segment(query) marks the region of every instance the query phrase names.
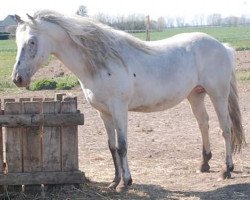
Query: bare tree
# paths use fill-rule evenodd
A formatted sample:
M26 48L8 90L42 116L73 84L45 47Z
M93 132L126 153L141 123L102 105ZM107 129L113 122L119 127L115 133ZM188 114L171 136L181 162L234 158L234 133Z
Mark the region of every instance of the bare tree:
M192 24L195 26L199 26L204 25L204 21L205 17L203 14L198 14L200 15L195 15L192 21Z
M215 13L213 14L208 16L207 21L207 23L208 25L219 26L221 25L222 19L221 14Z
M82 16L87 16L87 7L83 5L79 6L77 11L76 14Z
M159 17L157 21L158 31L163 31L166 27L166 21L164 17Z
M239 18L235 16L228 16L230 17L226 17L224 20L224 22L226 25L233 26L237 26L238 24Z
M177 17L176 18L176 23L177 27L183 27L185 25L185 21L184 17L179 17L181 16Z
M240 18L239 20L239 24L244 25L246 25L247 19L246 15L243 14Z

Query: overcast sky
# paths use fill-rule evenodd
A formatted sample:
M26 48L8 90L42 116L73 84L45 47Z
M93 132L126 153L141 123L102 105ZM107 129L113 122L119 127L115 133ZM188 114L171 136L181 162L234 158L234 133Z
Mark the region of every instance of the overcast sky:
M87 6L88 13L90 16L98 13L102 13L114 16L119 15L127 15L135 13L143 14L147 15L150 14L151 18L156 19L160 16L167 17L180 16L184 17L191 18L196 15L202 14L207 15L213 13L220 13L224 16L232 15L239 16L243 14L250 15L250 0L38 0L1 0L0 9L0 21L4 18L9 14L17 14L24 17L26 13L32 14L35 11L41 9L46 9L55 10L63 13L70 14L75 14L79 6L83 5Z

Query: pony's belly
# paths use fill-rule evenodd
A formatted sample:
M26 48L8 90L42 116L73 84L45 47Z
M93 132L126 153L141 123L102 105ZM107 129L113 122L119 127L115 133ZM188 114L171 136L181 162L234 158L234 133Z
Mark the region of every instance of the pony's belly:
M185 99L185 97L178 97L180 98L169 100L170 99L159 101L154 103L150 103L146 104L145 102L139 105L129 105L129 111L140 112L153 112L162 111L171 108L175 106Z

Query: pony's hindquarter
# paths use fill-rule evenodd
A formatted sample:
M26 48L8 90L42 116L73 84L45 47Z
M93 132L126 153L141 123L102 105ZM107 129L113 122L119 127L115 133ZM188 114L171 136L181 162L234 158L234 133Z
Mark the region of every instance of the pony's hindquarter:
M213 82L207 81L207 87L205 87L206 91L210 98L213 104L217 114L220 126L225 143L225 167L222 172L222 179L231 178L231 172L234 168L232 156L232 153L240 151L245 142L245 139L242 125L240 107L239 107L237 87L235 76L235 72L234 68L235 62L235 52L233 48L224 45L220 47L219 55L217 53L213 63L210 59L209 65L205 65L217 69L210 73L207 80L213 80ZM210 148L208 133L208 118L206 110L204 104L204 94L198 93L194 90L193 90L188 97L190 103L194 114L196 118L199 125L200 130L202 134L203 150L202 154L203 158L200 168L200 171L203 172L209 171L210 167L208 163L212 156Z

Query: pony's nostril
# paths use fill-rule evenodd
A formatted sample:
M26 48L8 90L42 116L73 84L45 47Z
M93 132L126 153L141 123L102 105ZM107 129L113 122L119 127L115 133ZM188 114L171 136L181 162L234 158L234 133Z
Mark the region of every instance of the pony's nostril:
M21 84L22 82L22 77L21 76L17 76L16 80L17 82L17 83Z
M13 79L13 82L17 85L18 85L22 84L23 80L22 76L20 76L18 75L17 77Z

